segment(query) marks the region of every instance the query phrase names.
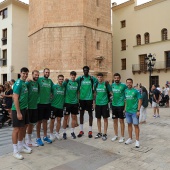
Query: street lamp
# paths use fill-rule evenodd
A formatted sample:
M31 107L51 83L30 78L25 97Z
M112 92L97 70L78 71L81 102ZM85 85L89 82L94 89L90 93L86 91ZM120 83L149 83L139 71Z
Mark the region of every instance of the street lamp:
M153 68L156 62L156 60L154 56L153 54L152 56L151 52L146 58L145 56L145 61L147 65L149 73L149 91L151 91L151 74L153 70Z

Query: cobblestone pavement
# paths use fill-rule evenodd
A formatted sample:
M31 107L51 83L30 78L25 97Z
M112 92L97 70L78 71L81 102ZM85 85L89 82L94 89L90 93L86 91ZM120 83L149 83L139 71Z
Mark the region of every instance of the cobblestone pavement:
M88 127L87 114L84 127L85 135L81 138L71 139L69 128L67 131L68 136L68 140L55 141L53 144L46 144L42 147L33 148L33 153L29 155L24 155L25 159L20 161L13 158L12 153L11 136L12 128L7 126L3 127L0 131L0 170L42 170L49 170L51 169L64 170L125 170L123 169L132 170L170 170L170 147L169 143L170 139L170 108L160 108L160 118L152 118L152 109L148 107L147 123L140 125L140 143L141 145L139 149L135 148L135 143L129 145L121 144L117 141L111 143L111 139L113 136L113 126L112 119L109 117L108 140L103 142L102 139L89 139L87 135L88 131ZM96 119L94 119L93 136L97 133ZM127 126L126 124L125 135L126 139L128 138L127 131ZM76 128L76 133L79 133L79 128ZM34 131L33 137L35 137L35 133ZM133 141L135 142L135 138Z

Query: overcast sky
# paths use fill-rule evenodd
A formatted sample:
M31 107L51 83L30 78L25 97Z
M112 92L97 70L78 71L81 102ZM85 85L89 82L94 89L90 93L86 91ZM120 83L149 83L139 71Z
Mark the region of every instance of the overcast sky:
M116 2L118 4L128 1L129 0L111 0L111 2ZM138 5L139 5L146 2L150 1L152 0L138 0ZM30 0L19 0L22 1L26 3L30 2L28 1ZM1 3L3 0L0 0Z

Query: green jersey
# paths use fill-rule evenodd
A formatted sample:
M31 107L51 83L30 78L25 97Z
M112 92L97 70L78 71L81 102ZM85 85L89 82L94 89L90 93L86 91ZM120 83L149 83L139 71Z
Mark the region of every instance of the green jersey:
M113 83L112 86L113 97L112 101L112 105L115 106L124 106L125 102L125 89L128 87L124 84L122 83L116 84L118 83Z
M65 96L65 88L62 84L61 87L59 84L55 84L54 86L53 84L52 91L52 95L51 106L52 106L59 109L63 109Z
M50 103L50 99L52 90L53 83L52 80L44 77L40 77L38 80L39 88L39 104L48 104Z
M36 81L29 81L31 82L26 82L26 84L28 88L28 109L37 109L38 98L39 96L38 86L38 82Z
M65 103L72 104L77 104L78 102L78 91L79 87L77 82L75 81L69 80L67 83L66 80L63 84L66 88Z
M28 107L28 89L26 84L25 81L24 81L20 79L18 79L15 83L13 87L13 94L18 94L19 96L19 104L20 110L25 109ZM16 108L14 103L13 101L12 110L16 110Z
M111 87L110 85L105 83L106 82L101 82L103 83L97 83L96 87L95 85L96 99L96 105L107 105L109 101L108 94L108 92L111 92Z
M133 114L137 112L138 108L138 103L139 99L142 99L140 92L133 88L129 89L129 88L125 90L126 107L126 112Z
M88 77L84 76L81 76L77 78L76 81L78 82L80 90L80 100L93 100L93 89L94 85L97 81L97 79L95 77L91 76L86 76Z

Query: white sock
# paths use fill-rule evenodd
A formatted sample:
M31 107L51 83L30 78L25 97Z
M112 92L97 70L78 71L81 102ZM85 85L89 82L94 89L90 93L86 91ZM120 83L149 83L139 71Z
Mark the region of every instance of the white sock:
M92 126L89 126L89 131L92 131Z
M80 124L80 131L83 131L83 124Z
M18 141L18 151L22 150L23 146L23 141Z
M63 133L66 133L66 129L63 129Z
M24 137L22 141L23 145L25 144L25 139Z
M75 132L74 131L74 128L71 128L71 133Z
M13 152L16 153L18 152L18 145L17 144L13 144Z
M31 142L31 134L27 134L27 138L28 142Z
M50 133L50 138L53 138L53 133Z
M59 132L56 132L57 137L59 134Z

